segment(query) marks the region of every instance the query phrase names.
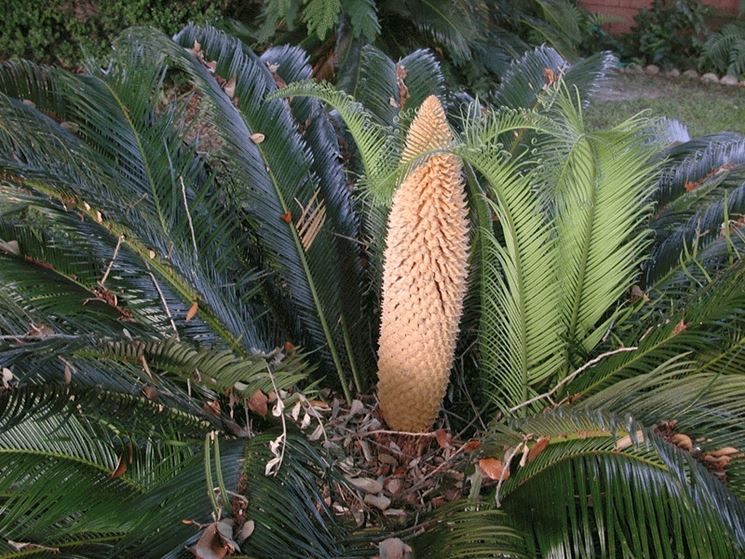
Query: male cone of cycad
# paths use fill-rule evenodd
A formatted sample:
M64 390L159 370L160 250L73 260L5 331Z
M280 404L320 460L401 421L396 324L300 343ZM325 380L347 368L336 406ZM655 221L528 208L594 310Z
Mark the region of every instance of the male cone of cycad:
M468 213L460 160L454 155L438 153L427 156L411 170L393 196L389 217L384 263L381 329L378 354L379 398L383 416L390 427L397 430L418 432L428 430L436 418L446 390L453 361L467 280L467 263L469 247ZM453 139L442 105L435 96L430 96L422 104L408 132L402 162L408 162L424 152L448 147Z

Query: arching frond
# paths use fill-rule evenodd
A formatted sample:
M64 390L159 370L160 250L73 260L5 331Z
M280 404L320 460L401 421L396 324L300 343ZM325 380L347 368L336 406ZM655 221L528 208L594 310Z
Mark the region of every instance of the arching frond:
M544 414L517 422L494 435L485 453L494 457L517 456L508 479L499 486L498 498L517 526L529 534L530 548L534 555L558 557L611 557L628 553L633 556L725 558L738 556L745 545L744 505L703 466L687 453L631 420L620 422L613 417L592 413L576 415ZM537 449L531 454L523 444L527 433L537 443L528 443L528 447Z
M363 186L378 203L388 204L395 185L395 172L398 166L398 160L403 143L402 135L391 128L385 127L375 122L371 114L349 95L328 85L306 82L291 84L273 93L273 97L287 98L301 96L312 96L324 102L337 111L355 142L364 172Z
M344 390L349 391L347 374L352 357L343 341L348 326L343 319L339 301L340 280L335 261L335 239L328 223L321 224L313 240L304 244L299 219L314 202L319 181L312 171L312 156L307 144L292 124L292 117L286 103L278 99L265 99L277 86L269 68L236 40L211 28L186 27L173 42L162 35L146 30L130 31L130 38L167 54L171 62L185 71L210 107L212 119L224 143L220 151L225 165L242 180L235 182L234 192L247 216L260 226L255 231L262 245L262 259L278 276L276 281L288 291L299 319L304 340L318 348L325 366L335 371ZM207 67L207 62L214 62L216 67L214 75Z
M493 508L490 504L481 504L471 503L466 500L460 500L441 507L419 522L423 532L409 542L416 554L434 559L445 558L504 558L525 559L529 557L524 541L525 536L513 527L509 518L504 512Z

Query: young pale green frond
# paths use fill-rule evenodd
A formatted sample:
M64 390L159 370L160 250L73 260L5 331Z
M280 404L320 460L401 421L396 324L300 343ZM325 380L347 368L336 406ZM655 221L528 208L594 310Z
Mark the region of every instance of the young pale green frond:
M460 154L489 182L489 194L494 197L493 210L498 220L502 243L488 229L482 231L485 254L481 267L481 323L479 329L482 373L489 386L488 395L503 412L528 399L554 374L559 363L564 343L561 337L560 295L556 272L556 248L551 226L542 213L538 199L530 186L531 177L494 149L478 152L464 151Z
M514 430L505 429L493 436L485 452L490 456L514 456L509 477L498 488L498 498L517 526L528 534L532 555L558 557L617 557L628 553L634 557L658 557L735 558L745 549L745 506L706 469L688 454L653 432L631 421L620 423L612 416L591 413L587 415L568 416L545 414L513 423Z
M640 128L639 123L631 121L596 137L585 133L581 123L581 112L567 98L561 101L566 127L575 131L575 139L556 171L553 186L559 256L558 272L562 293L562 313L570 352L566 370L575 368L574 351L581 355L593 349L601 340L613 318L608 312L631 286L638 272L648 239L637 227L651 212L648 195L655 168L649 163L651 153L638 139Z
M272 97L288 98L302 96L312 96L326 103L336 111L344 122L357 148L364 173L362 186L368 191L373 199L383 204L388 204L396 184L398 161L403 143L403 137L392 128L378 124L364 107L347 94L329 85L312 82L304 82L289 85L272 94Z

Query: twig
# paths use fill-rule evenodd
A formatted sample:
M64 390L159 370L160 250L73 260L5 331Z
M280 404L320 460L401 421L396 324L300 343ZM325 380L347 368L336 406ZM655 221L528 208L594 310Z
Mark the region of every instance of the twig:
M436 437L438 431L422 433L418 432L409 432L389 430L372 430L364 433L364 435L383 434L401 435L405 436L420 437Z
M180 342L178 331L163 293L153 273L151 271L149 274L156 289L160 297L163 306L170 323L175 335L176 340Z
M462 444L450 457L446 459L434 469L424 476L413 485L407 489L405 494L408 494L420 488L424 483L427 480L437 473L441 471L446 467L452 464L453 460L462 453L471 441L469 440Z
M480 412L474 402L466 385L463 372L465 369L464 358L470 350L477 342L475 339L462 353L460 357L461 367L458 376L458 381L461 385L462 389L466 396L472 408L475 413L475 417L479 422L485 431L487 427L483 420ZM473 420L469 425L469 426L473 424Z
M191 216L189 211L187 198L185 185L183 179L183 177L179 176L180 184L181 182L183 200L185 208L187 219L191 234L195 257L195 260L198 260L198 252L194 229Z
M114 250L112 258L108 265L102 278L99 283L100 287L103 288L114 263L118 255L119 250L122 243L124 239L124 235L119 235L118 241Z
M580 374L600 361L605 358L623 352L629 352L637 350L637 346L623 347L599 355L586 363L569 375L563 379L547 392L536 396L509 409L509 412L513 413L518 410L542 399L548 399L562 387L570 382Z
M501 487L506 478L505 475L508 470L509 472L509 466L513 458L523 447L527 448L526 442L522 440L512 451L508 457L507 456L501 470L497 486L495 493L495 503L498 509L501 505L499 495Z
M282 404L280 416L282 427L282 444L278 462L274 472L274 476L277 475L282 464L287 443L287 432L286 421L284 411L284 402L281 401L279 391L275 382L274 376L268 363L265 362L265 366L267 370L275 393L277 397L278 404Z
M176 325L166 301L163 293L153 273L149 271L149 274L156 289L160 297L163 306L172 328L174 332L174 336L177 341L181 341L179 335ZM191 396L191 383L189 378L187 378L187 393L190 398ZM199 374L198 369L194 370Z
M44 333L40 334L9 335L0 335L0 341L10 340L17 341L24 341L26 340L33 341L49 339L78 339L82 336L77 335L56 333Z

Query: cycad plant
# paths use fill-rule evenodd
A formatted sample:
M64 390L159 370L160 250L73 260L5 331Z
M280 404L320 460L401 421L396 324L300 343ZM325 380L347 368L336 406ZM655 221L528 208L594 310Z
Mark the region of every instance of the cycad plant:
M588 95L608 69L604 54L570 66L550 48L535 49L516 61L489 105L443 89L438 63L425 50L370 68L357 98L308 80L312 72L300 50L279 46L257 56L237 40L209 28L188 27L172 40L151 30L133 29L120 39L111 61L78 75L25 63L5 63L0 79L0 557L348 557L413 553L420 557L740 557L745 551L745 407L743 212L745 205L745 139L728 133L690 141L681 125L635 118L607 131L586 130L581 116ZM352 418L374 405L378 341L385 328L389 260L396 213L433 200L397 194L407 186L444 180L465 190L468 227L449 213L426 240L470 248L439 287L468 272L459 325L441 345L416 348L420 353L449 350L454 368L435 431L418 437L384 430L375 410L366 420L373 428L361 433ZM417 135L416 113L438 113L440 137ZM192 96L179 96L169 84L174 73L192 82ZM420 441L443 447L427 476L417 474L432 454ZM428 481L445 482L459 479L442 498ZM408 271L424 276L436 268L412 263ZM446 237L454 230L470 232L466 241ZM430 378L430 360L424 360L419 375ZM394 426L397 410L382 408Z

